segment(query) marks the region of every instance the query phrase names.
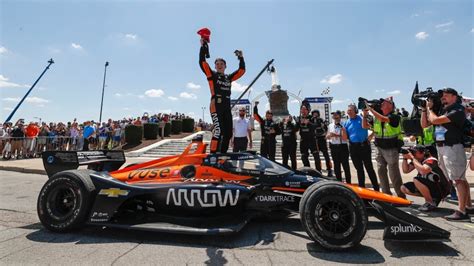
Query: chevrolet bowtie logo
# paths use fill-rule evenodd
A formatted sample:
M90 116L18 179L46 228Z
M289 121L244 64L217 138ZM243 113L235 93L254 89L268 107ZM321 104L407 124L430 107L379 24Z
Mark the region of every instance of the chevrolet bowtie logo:
M114 198L121 196L126 196L130 193L129 192L128 190L122 190L118 188L110 188L108 189L101 189L99 193L99 195L105 195L109 197L116 197Z

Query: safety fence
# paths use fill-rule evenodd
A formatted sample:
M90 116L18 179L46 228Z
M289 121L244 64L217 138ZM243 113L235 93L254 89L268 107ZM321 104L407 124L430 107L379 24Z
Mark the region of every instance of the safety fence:
M0 147L1 155L4 160L15 159L40 157L42 152L46 150L67 151L79 151L85 149L84 145L85 141L82 136L73 137L69 136L40 136L35 138L23 137L5 137L0 139ZM86 145L87 145L89 150L112 149L122 144L122 138L106 137L97 137L95 138L89 138Z

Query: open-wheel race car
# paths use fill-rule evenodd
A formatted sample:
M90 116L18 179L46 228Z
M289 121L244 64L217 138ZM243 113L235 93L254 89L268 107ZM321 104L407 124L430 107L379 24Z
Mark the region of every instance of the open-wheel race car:
M306 168L294 172L278 163L251 152L207 154L202 138L197 138L190 143L182 154L120 168L125 162L124 151L88 151L78 152L56 151L43 152L44 165L49 178L41 190L37 204L39 218L44 227L55 232L65 232L88 225L189 234L227 234L239 232L253 218L281 218L293 213L299 213L303 228L312 239L327 249L340 250L358 245L365 236L368 225L368 215L373 215L385 223L383 238L387 240L412 241L449 241L449 232L407 213L396 207L411 205L408 200L359 187L329 180L316 171ZM81 165L87 165L89 169L76 169Z

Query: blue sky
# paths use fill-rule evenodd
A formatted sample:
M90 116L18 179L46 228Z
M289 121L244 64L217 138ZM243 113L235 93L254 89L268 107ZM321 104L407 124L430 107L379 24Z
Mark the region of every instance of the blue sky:
M48 121L58 121L98 119L104 66L105 61L109 61L103 118L119 118L163 111L178 111L202 117L202 106L208 106L210 95L206 80L198 66L199 39L196 31L203 26L211 29L211 60L217 56L226 58L229 71L233 71L239 64L232 52L236 49L243 49L248 71L233 88L235 99L269 60L274 58L282 88L297 94L301 89L301 96L319 96L324 88L331 86L331 95L335 100L333 109L344 108L360 96L368 98L393 96L398 106L410 107L410 95L417 80L422 88L430 86L437 88L451 86L467 96L473 96L473 1L230 1L18 1L0 0L0 69L1 119L5 119L18 100L44 69L50 57L56 61L12 119L24 118L31 121L37 116ZM271 80L266 73L254 86L250 99L271 87ZM290 111L296 114L297 104L289 103ZM206 108L206 121L210 117Z

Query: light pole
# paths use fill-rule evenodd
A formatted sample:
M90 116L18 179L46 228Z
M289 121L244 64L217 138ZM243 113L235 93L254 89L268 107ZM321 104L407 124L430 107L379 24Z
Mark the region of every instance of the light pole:
M109 64L109 62L107 61L105 62L104 73L103 83L102 94L100 110L100 113L99 124L101 124L102 114L103 104L104 94L105 86L106 74L107 68Z
M203 117L202 121L205 122L204 115L204 114L206 107L201 107L202 111L202 117Z

